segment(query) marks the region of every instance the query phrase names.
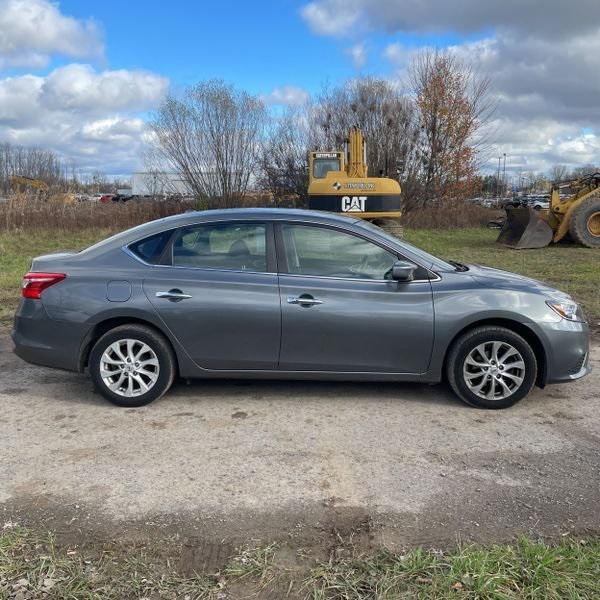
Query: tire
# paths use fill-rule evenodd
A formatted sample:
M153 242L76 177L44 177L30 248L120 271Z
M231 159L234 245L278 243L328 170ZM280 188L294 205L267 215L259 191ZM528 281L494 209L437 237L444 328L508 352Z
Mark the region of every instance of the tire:
M136 324L119 326L107 332L94 344L89 357L89 371L96 390L105 398L114 404L123 407L139 407L150 403L165 394L171 386L176 373L175 357L169 343L162 334L147 326ZM114 375L106 376L108 372L114 372ZM109 384L117 386L110 389ZM134 357L139 356L139 363ZM145 392L144 385L148 388ZM129 349L130 358L127 353Z
M574 240L580 244L590 248L600 248L600 198L590 198L581 203L572 213L569 225L569 232Z
M456 340L449 351L447 362L447 375L451 388L460 399L469 405L480 408L499 409L510 407L529 394L536 381L538 367L536 357L531 347L525 339L510 329L498 326L481 326L468 331ZM500 360L492 366L477 349L483 347L483 353L494 355L494 342L500 345L495 347ZM473 365L472 360L485 366L480 367ZM481 382L483 386L478 394L476 390ZM494 396L488 394L493 384ZM476 374L482 372L481 378ZM516 383L519 378L523 381Z

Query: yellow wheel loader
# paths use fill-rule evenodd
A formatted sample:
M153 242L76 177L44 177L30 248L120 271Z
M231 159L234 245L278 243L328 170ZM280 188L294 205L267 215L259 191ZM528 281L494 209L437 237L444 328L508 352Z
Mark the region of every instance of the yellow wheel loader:
M496 241L512 248L522 249L527 248L540 248L561 241L568 235L573 241L590 248L600 248L600 173L593 173L577 179L556 182L552 185L549 208L535 211L532 207L506 208L507 217ZM561 191L567 191L571 194L561 198Z
M315 151L309 153L309 176L308 201L310 209L346 213L352 216L370 220L395 219L401 217L401 189L398 181L385 177L369 177L366 162L366 147L361 130L353 126L343 151Z

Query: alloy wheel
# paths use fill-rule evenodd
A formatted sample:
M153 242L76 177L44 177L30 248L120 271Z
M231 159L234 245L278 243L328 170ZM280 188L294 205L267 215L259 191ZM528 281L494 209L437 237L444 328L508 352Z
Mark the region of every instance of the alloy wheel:
M100 360L100 375L107 388L120 396L129 397L139 396L148 392L157 382L160 370L159 361L153 349L145 343L135 339L120 339L110 344L104 351Z
M478 397L489 400L504 400L516 392L522 386L525 376L525 362L520 352L509 343L501 341L490 341L479 344L468 353L463 365L463 376L468 389Z

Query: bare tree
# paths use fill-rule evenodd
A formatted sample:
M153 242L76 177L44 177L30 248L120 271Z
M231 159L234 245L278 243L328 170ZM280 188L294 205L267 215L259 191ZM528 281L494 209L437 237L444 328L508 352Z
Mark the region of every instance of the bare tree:
M259 183L273 194L277 202L282 196L294 195L304 201L307 197L308 179L308 151L310 143L310 134L307 119L307 106L290 108L281 116L274 120L274 125L269 132L261 150L260 159L260 176Z
M43 181L50 186L64 186L66 178L66 170L59 156L51 151L38 148L31 148L3 142L0 146L0 190L5 194L11 189L11 176L21 176Z
M483 77L478 77L470 66L462 62L452 53L429 50L418 55L412 63L409 76L419 115L420 137L418 148L420 167L420 180L423 188L419 199L421 203L433 198L459 197L468 192L469 185L473 182L477 167L477 157L483 141L481 134L494 109L494 104L489 95L490 79Z
M406 180L412 168L417 133L414 106L398 87L388 81L369 77L351 80L342 86L322 92L313 105L311 117L311 143L324 149L341 147L351 127L356 125L361 128L367 141L367 162L370 174L375 177L381 174Z
M246 194L257 165L260 142L266 119L266 110L261 101L245 92L237 90L221 81L213 80L199 84L187 90L182 98L168 97L154 116L151 125L157 149L161 156L167 169L178 172L186 182L193 194L208 206L231 206Z
M569 174L569 170L567 166L561 164L557 164L550 169L549 174L550 181L555 182L561 181L566 179Z

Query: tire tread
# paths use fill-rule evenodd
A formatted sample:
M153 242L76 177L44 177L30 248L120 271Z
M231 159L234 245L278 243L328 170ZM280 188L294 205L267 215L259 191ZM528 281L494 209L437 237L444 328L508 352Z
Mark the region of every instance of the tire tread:
M535 358L535 354L527 341L520 335L514 331L506 327L493 325L486 325L482 326L477 326L467 331L458 338L453 344L448 355L446 372L449 384L453 391L462 401L471 406L478 408L488 408L497 409L509 407L528 394L534 386L537 378L537 362ZM459 385L456 375L456 361L461 350L464 345L470 342L473 338L481 336L483 334L489 334L490 338L498 335L505 336L514 336L530 351L533 358L533 377L530 377L531 383L523 394L524 389L518 391L518 398L514 401L511 396L505 401L495 401L495 404L488 403L482 399L475 401L464 394Z

